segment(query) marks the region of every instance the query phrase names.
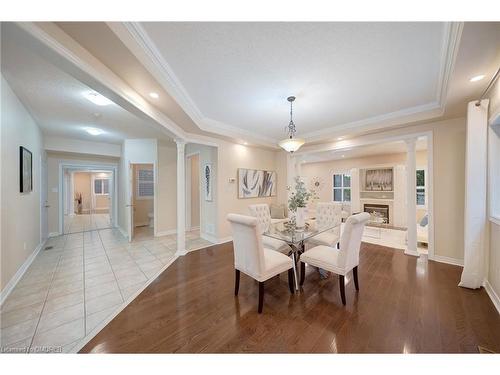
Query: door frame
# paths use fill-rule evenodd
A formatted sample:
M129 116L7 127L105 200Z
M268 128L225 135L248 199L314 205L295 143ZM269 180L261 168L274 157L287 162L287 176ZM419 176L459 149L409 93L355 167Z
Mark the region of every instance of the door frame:
M58 200L59 204L58 211L58 218L59 222L58 229L59 235L64 234L64 198L65 194L64 183L64 171L67 169L73 169L85 172L91 172L96 170L103 171L107 171L111 172L112 180L112 194L110 215L111 225L112 229L117 227L118 209L118 199L117 178L118 166L117 164L95 163L76 163L63 161L59 163L58 182L59 187L58 194Z
M48 227L48 171L47 159L45 153L43 153L40 158L40 222L40 243L44 243L49 236Z

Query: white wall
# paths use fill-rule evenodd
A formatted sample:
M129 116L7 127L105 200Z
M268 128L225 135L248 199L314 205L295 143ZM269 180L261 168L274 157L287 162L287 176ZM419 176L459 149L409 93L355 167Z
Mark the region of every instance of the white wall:
M99 142L94 142L68 138L50 136L44 137L44 147L46 151L61 152L67 152L85 154L92 154L119 158L121 155L121 145Z
M158 183L157 202L157 235L171 234L176 231L177 221L177 188L176 184L177 158L177 152L176 147L172 147L158 143L158 175L157 179Z
M489 232L489 248L487 252L487 265L486 269L488 282L496 296L497 309L500 309L500 223L490 220ZM500 178L497 177L500 175L500 128L497 133L490 129L488 134L489 140L489 156L488 161L490 170L488 183L489 188L488 195L490 200L489 209L490 216L499 215L496 220L500 220L500 212L492 212L491 202L496 200L497 203L500 199ZM497 82L491 91L489 112L491 120L497 116L500 112L500 81ZM493 169L496 168L496 179Z
M0 290L4 290L13 277L34 252L40 244L40 160L45 157L43 147L43 138L39 128L29 113L13 92L2 76L1 82L1 176L1 248L0 265L1 269ZM19 150L22 145L32 152L33 162L33 192L21 194L19 190Z

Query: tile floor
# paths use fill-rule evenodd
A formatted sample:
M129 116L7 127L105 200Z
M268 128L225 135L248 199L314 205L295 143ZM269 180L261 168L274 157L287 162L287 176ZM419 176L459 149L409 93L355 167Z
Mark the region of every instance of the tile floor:
M67 215L64 216L64 234L77 233L87 231L107 228L111 228L110 215L107 213L101 214L97 214L79 214L71 216Z
M104 229L61 236L49 239L44 247L53 246L40 252L0 309L0 352L71 352L76 345L97 326L114 312L135 293L174 259L176 250L176 235L153 238L149 229L138 230L134 241L129 244L117 229ZM189 249L205 247L212 243L199 238L199 232L186 232L186 242Z

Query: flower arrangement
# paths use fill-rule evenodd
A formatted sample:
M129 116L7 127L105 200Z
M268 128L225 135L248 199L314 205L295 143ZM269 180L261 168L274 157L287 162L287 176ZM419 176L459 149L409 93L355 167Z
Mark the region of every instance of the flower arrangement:
M314 191L306 189L305 183L297 176L295 179L295 192L292 193L288 201L288 206L290 211L296 212L298 208L305 208L310 199L316 199L316 194Z

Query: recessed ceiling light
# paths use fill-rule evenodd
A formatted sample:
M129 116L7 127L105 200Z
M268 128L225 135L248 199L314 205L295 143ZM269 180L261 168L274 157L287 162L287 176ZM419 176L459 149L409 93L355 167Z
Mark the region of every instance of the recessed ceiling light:
M340 156L343 158L345 158L345 155Z
M344 139L343 137L338 137L337 140L340 141Z
M159 94L155 92L150 92L149 95L151 98L157 99L159 98Z
M470 82L474 82L482 80L485 76L486 75L479 75L472 77L470 80Z
M94 136L96 136L105 133L103 130L96 128L88 127L84 129L86 130L85 131L90 134Z
M86 98L93 103L100 106L105 106L113 103L112 102L112 101L100 94L96 92L88 92L84 94Z
M244 145L248 145L248 142L243 142Z

